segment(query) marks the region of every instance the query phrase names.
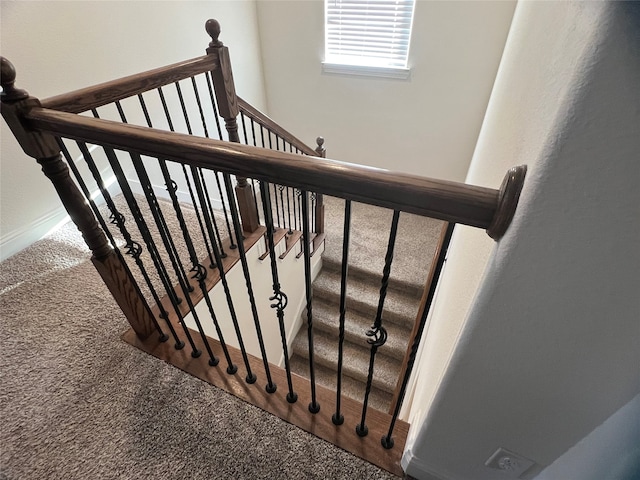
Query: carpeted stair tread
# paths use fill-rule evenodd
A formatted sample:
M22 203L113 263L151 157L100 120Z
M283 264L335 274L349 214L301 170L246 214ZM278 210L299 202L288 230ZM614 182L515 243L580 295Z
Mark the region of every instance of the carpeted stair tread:
M412 328L419 308L420 294L398 288L390 281L384 305L383 318L384 323L391 322L408 329ZM356 311L365 316L375 318L379 300L380 278L374 280L370 278L368 280L357 277L353 278L349 277L347 283L347 311ZM314 299L324 299L328 302L339 304L340 298L340 273L329 268L323 268L321 274L317 277L313 285Z
M339 304L328 302L323 298L315 297L313 311L313 324L315 330L325 332L337 341L339 333ZM368 338L365 334L371 327L376 317L364 315L354 310L347 310L345 317L345 339L351 343L369 349ZM385 354L402 362L406 351L411 330L387 321L384 326L388 334L388 340L382 348Z
M370 354L369 350L360 347L345 340L343 347L343 374L361 382L366 383L368 372ZM384 354L383 346L377 352L374 368L373 384L375 387L390 393L394 392L402 363ZM331 336L318 330L314 335L314 358L316 363L335 370L338 362L338 342ZM308 335L297 335L293 343L293 352L304 358L308 358Z
M342 381L342 396L351 398L362 403L364 397L366 385L343 374ZM372 386L369 397L369 407L381 411L387 412L393 398L391 394ZM315 367L315 376L317 384L331 389L335 391L337 387L337 376L335 370L316 364ZM291 369L306 378L309 378L309 360L298 355L294 355L290 361ZM326 409L335 410L335 403L331 405L321 405L321 409Z
M419 289L425 281L432 258L439 242L440 234L444 222L429 218L401 212L399 219L398 233L394 249L394 258L392 266L391 277L397 281L413 285ZM383 268L393 213L390 209L377 207L356 202L352 202L351 232L350 236L349 259L350 266L361 269L375 275L380 275ZM324 259L341 264L342 255L344 212L344 200L333 197L324 196L326 237Z

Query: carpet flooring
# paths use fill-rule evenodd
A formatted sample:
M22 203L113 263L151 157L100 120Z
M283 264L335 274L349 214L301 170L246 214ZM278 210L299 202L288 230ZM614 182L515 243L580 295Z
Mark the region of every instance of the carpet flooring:
M68 224L51 236L38 242L0 264L0 421L0 478L9 480L28 479L243 479L392 479L396 477L177 369L127 345L119 337L128 324L88 259L89 254L75 228Z
M387 342L377 350L369 405L381 411L389 409L418 309L430 265L439 242L443 222L401 212L388 288L383 311L383 324L388 334ZM343 394L362 402L365 393L371 347L365 334L376 318L382 277L393 213L391 210L352 202L345 326L343 381ZM323 269L313 284L314 354L317 381L328 388L336 389L337 378L342 252L343 246L344 200L333 197L325 197L325 250L323 256ZM294 340L291 363L293 371L303 376L309 377L308 342L306 328L302 328ZM307 324L304 311L303 324Z

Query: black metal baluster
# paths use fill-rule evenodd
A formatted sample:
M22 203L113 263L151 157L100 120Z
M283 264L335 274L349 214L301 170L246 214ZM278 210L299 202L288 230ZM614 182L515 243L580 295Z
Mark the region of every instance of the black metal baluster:
M314 362L313 329L312 300L310 251L309 244L309 230L307 222L303 222L303 234L302 239L303 243L304 255L305 283L307 326L309 354L309 362L311 393L311 402L308 407L310 412L315 414L321 409L316 397L315 369ZM304 217L308 216L308 196L306 191L302 191L302 207Z
M194 290L190 283L188 281L188 276L180 258L178 254L177 249L170 233L167 225L162 216L162 222L157 225L158 229L166 235L169 241L168 247L176 257L179 268L176 272L177 276L182 278L183 282L188 286L190 293ZM123 123L128 123L124 111L121 106L120 101L116 101L115 104L117 108L119 114Z
M167 271L146 223L146 222L130 187L113 149L103 146L104 151L119 184L122 192L126 200L135 222L143 238L162 283L167 293L176 315L182 327L186 337L192 349L191 357L196 358L201 355L201 351L197 349L178 306L181 301L177 296L172 285Z
M295 193L294 202L294 218L297 226L296 229L302 230L303 217L302 213L301 202L302 191L294 188L294 195ZM296 207L297 204L297 209Z
M257 144L255 130L255 124L253 119L251 117L250 122L251 120L251 128L253 143L254 146L257 146Z
M281 226L282 228L286 228L285 216L284 207L284 189L285 189L284 185L277 185L278 190L280 194L280 207L278 207L276 198L276 207L279 211L281 208L282 212L282 221ZM291 233L290 230L289 233Z
M157 272L171 302L174 307L179 318L182 318L177 306L183 301L175 291L163 261L152 238L149 235L149 243L145 235L145 231L148 232L147 226L141 211L139 214L142 221L142 225L136 217L137 213L133 209L132 204L137 209L138 207L125 175L120 165L114 150L103 146L103 148L113 170L125 198L140 232L144 240ZM90 110L97 119L101 118L95 108ZM190 341L191 345L195 350L195 345Z
M195 200L189 180L183 165L183 171L185 178L196 216L201 232L205 247L210 258L212 262L213 262L213 258L207 237L204 230L199 210ZM138 98L148 126L151 128L153 127L151 119L149 115L147 107L142 94L138 94ZM215 269L215 265L213 263L209 266ZM206 133L206 126L205 131Z
M255 383L257 376L252 372L236 313L229 286L227 281L225 269L218 248L214 242L213 250L221 281L226 297L228 307L240 349L247 372L246 379L247 383ZM204 201L205 192L202 181L195 172L195 167L190 167L194 176L194 182L200 201ZM205 222L211 236L212 234L212 222L207 211L203 210L205 217Z
M398 222L400 211L394 211L383 273L381 284L378 307L374 323L370 330L365 333L370 338L366 341L371 345L370 359L368 375L362 413L361 421L356 427L356 433L360 436L366 436L368 433L368 428L365 423L366 416L368 405L368 400L372 384L375 358L378 348L385 344L387 337L386 329L382 325L382 315L388 286L395 243L397 232Z
M199 93L196 82L195 77L192 76L191 79L193 89L202 123L204 133L206 138L209 138L208 127L207 129L206 121Z
M268 299L276 302L269 305L276 310L279 325L285 364L285 369L289 391L286 398L289 403L293 403L297 401L298 396L294 391L291 376L291 372L284 319L284 310L287 305L287 296L282 292L278 277L277 262L274 239L274 231L269 188L267 182L260 182L260 188L266 227L267 231L267 246L269 250L274 295Z
M229 202L230 210L232 217L237 238L238 250L243 270L244 275L255 327L267 379L266 392L271 393L276 392L276 386L272 379L265 347L253 290L251 282L248 264L242 236L242 230L230 176L229 174L223 172L223 178Z
M289 226L288 231L289 234L293 233L292 226L291 215L290 200L291 192L290 194L290 189L287 185L286 189L287 209L287 217Z
M223 190L218 176L218 172L212 171L214 175L216 182L218 190L220 194L221 203L223 208L223 212L228 233L230 243L229 248L233 250L237 248L232 231L228 213L227 208L225 205L225 199L223 194ZM226 202L229 204L229 209L231 209L230 205L231 205L229 197ZM223 251L223 256L227 256L226 255Z
M258 206L256 188L255 183L256 183L255 179L251 179L251 186L253 194L254 203L256 210L256 211L258 214L258 220L259 222L260 210Z
M343 362L343 347L345 335L346 296L347 290L348 263L349 253L350 233L351 211L351 200L345 200L343 236L341 275L341 283L339 313L339 334L338 357L336 404L336 412L332 415L332 420L335 425L340 425L344 423L344 417L340 411L341 405L342 372Z
M243 112L240 112L241 121L243 133L244 141L246 145L249 145L247 133L246 129L245 116Z
M283 228L287 228L285 215L284 206L285 205L284 200L284 194L285 186L283 185L277 185L278 190L280 194L280 208L282 211L282 222L281 227ZM291 229L289 227L288 229L288 233L292 233ZM276 199L276 203L277 205L277 201Z
M264 132L264 128L263 125L260 125L260 129L261 141L262 148L265 148Z
M173 132L175 131L170 113L168 107L162 88L163 87L158 87L157 89L165 115L166 121L167 119L169 129Z
M296 188L292 188L293 196L292 201L293 199L293 229L298 230L302 230L301 225L302 224L298 225L298 210L297 206L299 202L299 196L302 192ZM301 213L301 208L300 211Z
M76 142L79 146L85 160L111 212L111 223L117 225L125 238L126 244L126 253L133 257L144 278L157 304L159 300L140 257L143 248L131 239L128 232L124 226L124 216L118 212L106 188L93 159L84 143ZM87 186L62 139L57 137L58 144L84 195L123 266L128 275L133 278L132 273L121 252L105 220L93 199ZM157 330L160 334L159 340L162 342L167 341L169 337L162 330L142 293L138 284L134 281L134 288L141 299ZM176 341L176 348L182 348L185 344L179 340L172 325L168 323L169 328ZM164 308L160 305L161 313Z
M160 227L165 223L163 215L160 209L151 184L139 154L131 152L129 152L135 169L144 192L153 217L160 233L161 238L166 249L174 270L177 274L180 264L178 260L178 253L171 248L172 240L169 232ZM188 306L206 349L209 355L209 364L213 366L217 365L219 361L214 355L190 296L189 292L193 291L193 287L186 281L178 275L177 275L179 284L182 290Z
M311 218L310 220L311 228L313 228L316 234L315 230L316 220L316 206L317 196L315 192L311 192Z
M182 92L180 87L179 82L175 82L176 89L187 128L188 134L193 135L192 130ZM189 189L194 206L196 205L195 198L193 195L186 168L183 163L182 167ZM203 209L209 208L211 212L211 216L213 217L213 211L210 200L207 193L207 202L201 204L201 208ZM215 230L218 234L217 238L220 245L223 245L216 225ZM211 244L215 243L215 237L210 237ZM192 76L192 81L194 85L194 90L196 89L195 85L195 81ZM204 125L204 118L201 108L200 110L202 115L203 123ZM206 238L203 228L203 237ZM207 134L206 125L205 125L204 127ZM214 269L214 264L210 266ZM192 176L194 173L192 170ZM211 252L209 252L210 256Z
M233 374L237 371L237 367L233 364L225 340L212 304L205 280L207 276L207 269L200 263L185 221L181 209L176 193L177 186L170 176L166 163L163 159L158 159L159 163L167 189L170 195L174 209L182 231L184 240L187 247L192 264L191 272L194 272L194 277L198 282L212 320L217 333L220 344L228 364L227 373ZM217 364L217 359L212 357L209 362L212 366Z
M190 122L184 100L182 92L180 85L178 81L174 82L183 114L183 115L187 129L189 135L193 135Z
M455 223L448 223L443 237L440 250L435 264L433 273L423 308L420 314L420 318L417 330L410 351L405 372L392 417L387 435L383 436L381 440L383 447L389 449L394 446L394 441L392 435L406 392L407 386L412 372L420 342L424 331L443 267L447 257L447 253L454 229Z
M229 248L236 250L237 246L234 242L233 235L231 231L231 227L222 189L217 172L213 171L219 193L230 241ZM222 140L223 136L213 90L212 83L209 73L205 73L209 94L214 114L216 125L220 140ZM218 239L222 257L224 258L227 256L224 250L217 225L214 219L214 223ZM213 210L210 206L212 215L213 215ZM209 198L208 193L206 198ZM203 204L202 208L205 208Z
M216 125L220 140L223 140L223 136L221 126L219 119L218 111L215 100L215 97L212 85L212 81L210 77L211 73L206 71L205 76L207 83L210 98L214 114L214 118L216 123Z
M221 253L222 257L226 257L219 230L208 190L207 185L202 169L198 168L197 170L203 185L206 200L206 204L209 209L214 228L215 233ZM192 85L199 111L204 133L206 138L210 138L202 105L198 88L194 77L191 77ZM221 202L226 215L226 210L220 186L218 181L218 186ZM214 104L214 112L218 125L218 129L220 129L219 122L217 118L217 112ZM216 242L212 236L211 240L212 244ZM210 251L208 251L211 258L213 263L213 258ZM183 164L183 168L186 177L186 171ZM203 236L206 242L206 237L203 231ZM215 267L212 262L211 268ZM200 205L204 210L205 206Z
M216 242L216 239L219 247L221 251L221 257L224 258L228 255L225 253L222 240L219 230L215 216L213 207L209 193L207 185L202 168L198 167L195 172L198 174L203 187L206 204L213 228L213 232L215 236L210 238L213 246ZM222 198L220 202L224 205ZM194 173L193 168L192 170L192 176ZM203 206L203 212L206 206ZM217 180L217 175L213 172L216 177ZM231 240L232 246L233 244L233 240Z

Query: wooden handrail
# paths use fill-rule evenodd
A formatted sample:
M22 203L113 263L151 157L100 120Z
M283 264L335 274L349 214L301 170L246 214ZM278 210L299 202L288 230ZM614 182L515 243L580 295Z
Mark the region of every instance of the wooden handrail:
M253 178L398 210L486 229L492 226L495 218L511 218L518 195L503 195L499 190L443 180L438 180L316 157L310 157L143 127L124 124L35 107L26 116L32 128L74 139L211 169L245 177ZM503 189L520 191L522 184L513 186L514 179L522 182L524 175L513 175L513 169L520 171L523 167L514 167L508 174ZM499 238L509 222L500 221L501 231L494 231L491 238Z
M257 109L241 98L237 96L240 111L261 125L265 126L272 132L291 144L307 155L318 156L315 150L307 145L282 127L269 117Z
M216 58L210 55L206 55L152 70L110 81L49 98L41 101L43 107L71 113L80 113L141 93L196 75L213 70L216 66Z

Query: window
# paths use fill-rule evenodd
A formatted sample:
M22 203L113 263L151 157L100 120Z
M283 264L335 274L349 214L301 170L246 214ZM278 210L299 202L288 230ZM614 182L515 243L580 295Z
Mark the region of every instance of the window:
M414 0L325 0L325 61L323 67L325 71L406 78L408 74L407 62L414 8L415 4Z

